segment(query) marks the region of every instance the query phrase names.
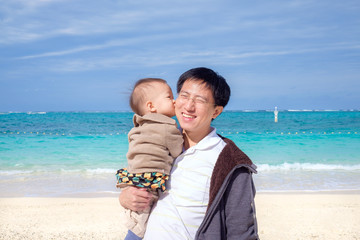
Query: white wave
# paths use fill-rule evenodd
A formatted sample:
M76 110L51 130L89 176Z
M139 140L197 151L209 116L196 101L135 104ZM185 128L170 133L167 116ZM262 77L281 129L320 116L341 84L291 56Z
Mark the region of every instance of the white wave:
M99 168L95 168L97 169L60 169L60 172L64 174L71 173L88 174L96 175L97 174L110 174L108 173L115 174L117 170L117 169Z
M263 164L259 164L257 169L259 172L270 171L297 171L301 170L316 171L322 171L337 170L352 171L356 171L360 170L360 164L354 165L350 165L328 164L324 164L302 163L282 163L284 164L275 165Z
M117 170L118 169L110 169L102 168L99 168L95 169L87 169L86 171L87 173L96 174L110 173L114 173L115 174Z
M105 174L115 174L117 170L117 169L100 168L92 169L58 169L38 168L33 168L35 169L27 170L0 170L0 176L21 175L36 175L40 174L41 175L43 174L47 175L56 174L88 174L95 175L100 174L98 175Z
M342 110L327 109L316 109L313 111L318 112L337 112Z
M240 112L258 112L258 110L243 110Z
M15 111L10 111L7 113L12 114L16 114L23 113L25 112Z
M278 165L262 164L257 164L257 172L275 172L282 171L280 172L301 171L350 171L360 171L360 164L352 165L328 164L301 163L300 163L283 163ZM45 169L35 168L30 170L0 170L0 176L30 175L48 175L57 174L84 175L107 175L116 173L117 169L106 168L82 169Z
M352 188L347 189L339 188L325 189L327 188L321 188L317 189L299 189L301 190L290 189L286 190L286 189L281 190L277 189L257 189L256 192L259 193L358 193L360 189Z
M0 176L4 176L17 175L28 174L33 172L34 171L26 170L0 170Z
M30 111L26 113L30 115L33 114L46 114L46 112L34 112Z
M311 112L314 110L306 109L289 109L286 111L291 112Z

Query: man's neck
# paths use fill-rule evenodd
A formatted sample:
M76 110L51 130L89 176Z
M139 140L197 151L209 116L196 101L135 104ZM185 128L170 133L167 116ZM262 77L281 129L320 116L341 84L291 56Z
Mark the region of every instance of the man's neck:
M201 134L193 132L183 131L184 145L185 150L196 145L197 144L211 132L212 130L210 127L209 130Z

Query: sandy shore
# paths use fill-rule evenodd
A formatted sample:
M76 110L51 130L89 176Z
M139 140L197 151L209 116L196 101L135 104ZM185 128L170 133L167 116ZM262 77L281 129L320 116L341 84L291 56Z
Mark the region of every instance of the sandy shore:
M323 194L315 193L297 194L258 194L256 199L257 209L257 215L259 227L259 234L262 240L306 240L310 239L323 240L351 240L360 239L360 194L343 194L337 193Z
M0 239L122 239L127 231L118 217L119 207L117 198L0 198ZM273 194L259 193L256 198L259 233L262 240L269 240L296 239L303 240L310 239L339 240L360 239L360 194L328 193L330 194L319 193Z

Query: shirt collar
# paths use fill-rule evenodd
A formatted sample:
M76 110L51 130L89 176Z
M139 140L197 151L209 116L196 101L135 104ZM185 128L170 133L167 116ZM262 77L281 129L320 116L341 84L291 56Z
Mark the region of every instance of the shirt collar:
M216 145L222 140L217 134L216 132L216 128L211 127L211 132L206 136L199 142L194 146L191 147L184 152L184 153L189 152L193 152L197 150L204 150L213 148Z

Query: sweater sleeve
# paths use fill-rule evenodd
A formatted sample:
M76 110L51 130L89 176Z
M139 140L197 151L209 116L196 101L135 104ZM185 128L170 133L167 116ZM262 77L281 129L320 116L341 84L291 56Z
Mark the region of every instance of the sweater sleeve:
M181 154L183 147L183 137L181 133L177 127L175 126L168 126L166 130L167 132L165 139L166 143L166 145L172 157L175 158Z
M247 168L238 168L234 173L225 194L226 203L225 204L226 231L227 239L230 240L234 239L239 240L253 240L258 239L257 228L257 222L256 217L254 200L255 194L255 189L252 177L252 175Z

